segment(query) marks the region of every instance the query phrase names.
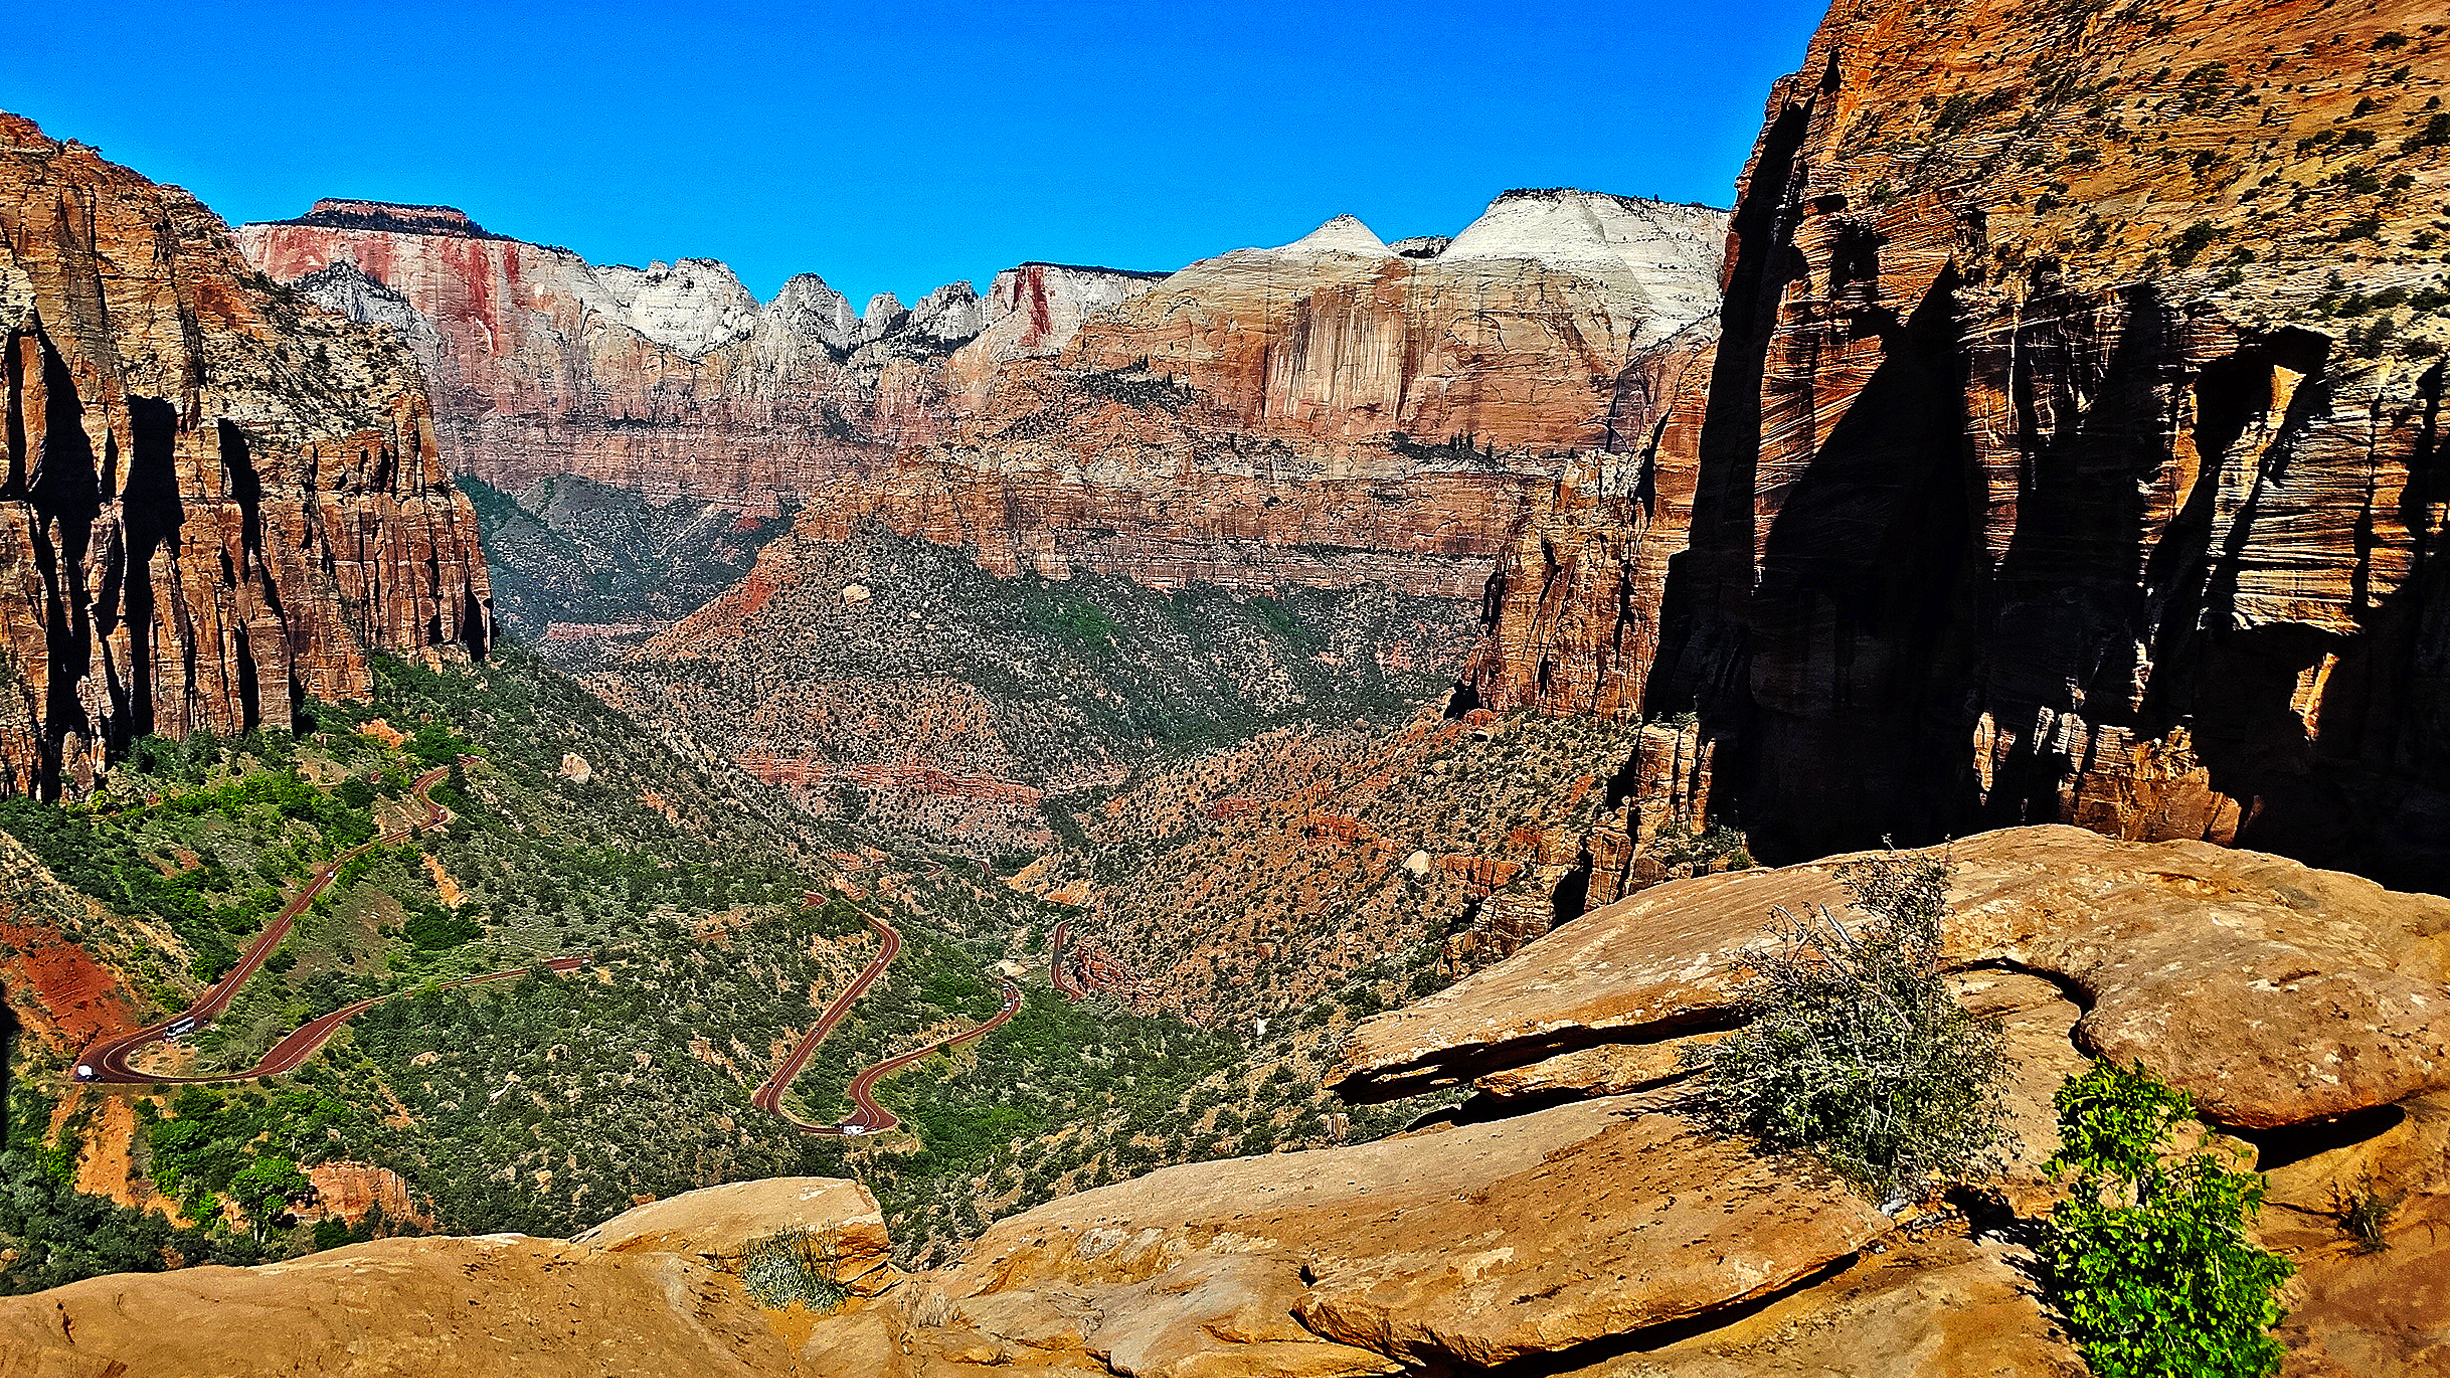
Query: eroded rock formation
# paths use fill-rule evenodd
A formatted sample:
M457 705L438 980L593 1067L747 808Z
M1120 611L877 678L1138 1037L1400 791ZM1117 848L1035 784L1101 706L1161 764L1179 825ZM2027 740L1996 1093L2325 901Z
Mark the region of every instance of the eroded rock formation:
M1634 513L1602 483L1573 486L1507 559L1474 687L1489 705L1653 715L1698 707L1715 756L1716 803L1775 858L2024 821L2067 821L2130 838L2200 838L2277 848L2414 885L2450 885L2450 732L2440 439L2445 282L2433 220L2450 185L2439 15L2415 0L2389 0L2345 16L2314 1L2215 4L2182 17L2138 6L1976 4L1936 14L1892 0L1844 0L1827 17L1800 72L1778 84L1734 214L1723 325L1703 408L1669 419L1655 450L1661 507ZM1678 544L1667 493L1687 457L1698 466L1687 552L1674 556L1660 620L1613 575L1650 567L1620 548ZM1661 636L1658 673L1640 694L1623 685Z
M1169 587L1198 582L1257 588L1381 581L1413 594L1475 597L1491 556L1570 452L1608 445L1627 360L1710 312L1725 217L1720 212L1576 192L1511 192L1444 248L1399 255L1347 216L1288 247L1234 251L1169 276L1031 263L1000 274L983 299L956 284L907 311L883 298L862 315L815 277L796 278L767 306L745 305L737 281L709 262L620 270L486 234L457 214L324 203L301 220L244 228L249 253L269 271L364 319L389 322L416 346L434 377L449 462L511 493L565 472L667 498L723 501L754 513L802 507L807 535L837 541L867 518L945 544L971 546L996 571L1098 569Z
M489 595L471 508L445 481L414 359L389 335L350 323L267 283L239 255L222 224L191 198L102 160L91 148L48 140L30 121L0 115L0 319L5 321L6 476L0 478L0 612L8 650L0 678L0 789L53 796L85 789L111 753L139 736L284 726L301 698L352 699L370 691L369 651L483 650L492 631Z

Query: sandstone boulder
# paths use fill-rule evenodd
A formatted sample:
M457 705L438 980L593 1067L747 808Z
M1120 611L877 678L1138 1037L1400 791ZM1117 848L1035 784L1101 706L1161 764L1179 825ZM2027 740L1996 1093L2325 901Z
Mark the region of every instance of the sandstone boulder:
M2060 985L2083 1011L2072 1037L2086 1053L2144 1063L2197 1098L2208 1118L2227 1127L2263 1129L2334 1118L2450 1084L2450 900L2389 891L2359 878L2203 843L2127 844L2072 827L2037 827L1987 833L1955 844L1947 945L1956 966L2022 972ZM1507 960L1416 1004L1363 1023L1334 1076L1347 1095L1370 1100L1459 1083L1597 1045L1651 1044L1740 1020L1738 959L1775 907L1844 906L1835 858L1807 865L1702 877L1659 886L1562 926Z
M830 1231L838 1256L836 1279L860 1290L871 1290L887 1281L890 1245L881 1209L866 1187L853 1180L811 1177L783 1177L704 1188L636 1207L576 1236L572 1242L619 1254L657 1252L681 1254L710 1261L733 1257L754 1242L794 1231Z
M928 1281L947 1298L952 1327L993 1347L1050 1355L1077 1348L1128 1374L1389 1372L1399 1366L1502 1363L1734 1308L1841 1265L1892 1228L1881 1212L1810 1164L1770 1162L1629 1100L1593 1100L1486 1124L1424 1132L1362 1146L1185 1166L1059 1201L997 1223L961 1263Z

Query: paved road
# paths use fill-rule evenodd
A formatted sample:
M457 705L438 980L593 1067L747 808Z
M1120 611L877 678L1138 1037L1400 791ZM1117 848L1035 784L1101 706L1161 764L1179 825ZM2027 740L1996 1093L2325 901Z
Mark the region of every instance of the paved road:
M315 1019L277 1042L255 1067L242 1071L195 1076L169 1076L145 1072L129 1063L130 1054L150 1044L166 1041L174 1027L183 1035L215 1020L288 935L296 918L328 888L343 865L374 848L405 840L420 827L437 825L449 815L430 799L429 789L449 772L442 766L416 779L410 793L425 812L423 820L341 853L320 869L243 954L238 964L187 1011L124 1036L92 1046L77 1062L80 1081L111 1084L203 1084L249 1080L293 1071L321 1047L345 1021L389 996L365 999ZM536 970L568 971L585 964L584 957L560 957L544 963L445 983L452 987L502 980Z
M1058 922L1052 933L1052 954L1050 962L1050 978L1057 992L1070 1001L1089 994L1085 988L1078 986L1070 980L1066 970L1065 953L1073 920L1066 918Z
M979 1037L1010 1019L1021 1003L1021 990L1008 980L1003 983L1004 1004L997 1014L984 1023L878 1063L859 1073L846 1090L855 1107L851 1118L837 1123L815 1123L800 1119L785 1108L781 1098L816 1049L902 948L902 938L890 924L862 910L861 917L881 936L880 953L865 966L841 995L831 1002L815 1024L752 1097L752 1102L804 1133L849 1136L879 1133L895 1128L901 1121L873 1101L872 1088L880 1078L939 1049ZM809 904L822 903L822 897L812 894L807 897Z
M848 1012L851 1005L885 969L901 949L902 940L896 929L862 910L860 915L880 937L880 951L857 975L843 993L835 999L767 1080L753 1093L752 1103L784 1119L796 1128L809 1133L843 1133L842 1126L817 1124L800 1120L784 1108L781 1097L824 1039ZM811 907L823 903L824 898L812 892L805 897Z
M880 1133L899 1126L900 1119L874 1102L871 1091L878 1080L940 1049L978 1038L1009 1020L1017 1011L1023 998L1020 989L1009 980L1003 981L1003 1005L989 1020L963 1031L877 1063L858 1074L846 1090L855 1107L852 1118L833 1128L836 1133Z

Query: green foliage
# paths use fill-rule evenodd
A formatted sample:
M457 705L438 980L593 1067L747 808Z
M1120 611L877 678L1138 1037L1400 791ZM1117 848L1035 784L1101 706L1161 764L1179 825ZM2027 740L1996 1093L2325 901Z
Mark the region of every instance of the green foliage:
M2220 237L2218 229L2208 221L2199 221L2191 225L2182 233L2170 252L2170 260L2173 265L2182 268L2190 266L2202 252Z
M2389 1222L2405 1199L2405 1193L2383 1192L2369 1174L2354 1190L2336 1190L2333 1216L2342 1234L2354 1242L2356 1254L2382 1253L2390 1246L2386 1234Z
M278 1157L258 1156L232 1176L228 1189L229 1198L246 1214L255 1238L261 1241L285 1213L293 1200L312 1199L313 1188L295 1162Z
M1748 955L1747 1025L1724 1040L1686 1055L1703 1076L1696 1107L1704 1121L1723 1132L1747 1135L1771 1151L1810 1150L1864 1188L1904 1194L1971 1167L2004 1137L2002 1090L2007 1071L2002 1033L1995 1022L1976 1019L1957 1000L1940 971L1948 862L1895 854L1849 864L1839 874L1862 918L1852 927L1824 908L1799 917L1779 909L1770 929L1774 942Z
M203 788L185 790L130 807L63 808L20 797L0 799L0 825L42 859L59 879L128 915L158 918L177 933L193 957L191 972L198 980L216 979L234 965L238 950L229 935L255 933L281 907L279 892L255 883L297 876L330 855L374 837L372 814L310 784L288 763ZM260 849L254 864L231 867L205 839L210 833ZM210 751L218 761L222 749L190 740L182 760ZM260 767L265 749L259 739L248 739Z
M473 941L482 936L483 929L464 914L433 905L413 911L403 924L404 934L415 947L429 951L449 949Z
M1113 641L1119 628L1104 609L1086 598L1051 587L1030 600L1026 612L1031 627L1041 633L1093 654Z
M2276 1370L2285 1352L2269 1331L2283 1318L2278 1289L2295 1270L2286 1260L2252 1243L2246 1229L2263 1201L2260 1176L2230 1170L2208 1149L2180 1157L2167 1151L2172 1130L2192 1113L2191 1101L2137 1064L2129 1069L2105 1061L2068 1080L2055 1096L2063 1144L2050 1167L2073 1180L2069 1197L2053 1210L2040 1251L2056 1306L2099 1378L2259 1378Z
M121 1206L105 1197L81 1193L44 1171L33 1153L12 1149L0 1153L0 1293L19 1294L38 1291L113 1272L163 1272L174 1257L187 1264L256 1261L245 1247L172 1226L162 1215Z

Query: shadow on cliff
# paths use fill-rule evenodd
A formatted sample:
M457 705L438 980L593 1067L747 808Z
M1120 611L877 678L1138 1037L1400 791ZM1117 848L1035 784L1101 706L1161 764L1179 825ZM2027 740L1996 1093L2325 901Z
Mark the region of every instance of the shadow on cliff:
M1672 565L1650 711L1694 706L1720 750L1713 810L1745 826L1757 855L1773 865L1894 840L1912 844L2020 822L2070 821L2144 837L2211 836L2421 889L2450 885L2450 793L2450 718L2450 583L2431 514L2441 498L2438 365L2392 422L2413 432L2408 485L2396 496L2373 484L2357 534L2354 636L2240 610L2241 580L2275 585L2271 530L2289 523L2264 505L2310 500L2285 485L2309 433L2331 422L2330 340L2300 329L2247 337L2233 353L2194 365L2185 320L2146 285L2109 295L2038 293L2021 310L2012 362L1969 355L1953 274L1945 272L1902 322L1873 301L1839 301L1853 330L1881 336L1881 359L1837 423L1793 472L1753 560L1770 324L1780 288L1807 268L1774 257L1733 278L1728 337L1714 382L1690 549ZM1968 435L1966 400L1979 369L2003 373L2015 415L2014 488L1997 495ZM2378 600L2365 587L2385 519L2409 532L2408 576ZM2010 502L2014 524L1994 569L1984 549L1983 519ZM2249 429L2271 418L2282 368L2302 379L2272 431ZM2163 741L2183 726L2194 755L2163 776ZM2156 483L2187 484L2156 536ZM2198 458L2192 475L2172 463L2181 440Z
M2450 893L2450 568L2434 513L2450 498L2441 416L2446 367L2437 363L2419 378L2407 404L2383 409L2382 427L2411 430L2406 482L2389 513L2377 510L2385 495L2371 492L2358 525L2358 636L2283 635L2294 628L2232 634L2217 641L2202 660L2196 712L2216 785L2250 802L2238 843L2366 875L2398 888ZM2390 593L2372 599L2364 575L2377 545L2376 523L2387 514L2407 535L2407 574ZM2251 683L2259 690L2225 715L2215 697L2220 686ZM2238 554L2213 574L2215 599L2236 588ZM2291 695L2304 702L2301 676L2311 674L2319 687L2308 704L2313 731L2296 714Z

